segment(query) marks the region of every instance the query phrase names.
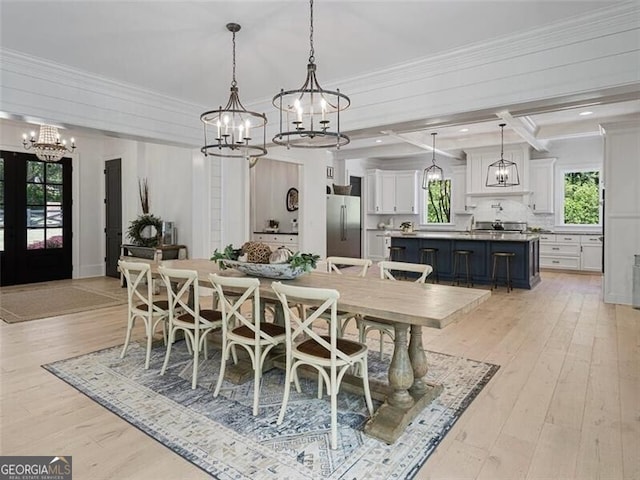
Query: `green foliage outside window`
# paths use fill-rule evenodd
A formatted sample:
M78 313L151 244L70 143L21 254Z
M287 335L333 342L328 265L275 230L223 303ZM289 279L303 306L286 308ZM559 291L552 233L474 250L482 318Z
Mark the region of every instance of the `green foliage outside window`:
M426 201L427 217L427 223L450 223L451 215L450 209L451 207L451 179L446 179L442 180L433 181L428 184L428 188Z
M564 173L564 224L599 224L599 171L584 171L580 172Z

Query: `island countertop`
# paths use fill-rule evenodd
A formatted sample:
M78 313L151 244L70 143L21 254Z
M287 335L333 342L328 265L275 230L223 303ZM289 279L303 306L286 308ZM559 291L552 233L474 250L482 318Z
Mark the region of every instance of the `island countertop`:
M527 242L539 239L539 234L504 233L499 231L493 232L467 232L463 231L455 232L437 232L415 231L410 233L394 232L387 233L391 238L408 238L433 239L456 240L500 241L519 242Z

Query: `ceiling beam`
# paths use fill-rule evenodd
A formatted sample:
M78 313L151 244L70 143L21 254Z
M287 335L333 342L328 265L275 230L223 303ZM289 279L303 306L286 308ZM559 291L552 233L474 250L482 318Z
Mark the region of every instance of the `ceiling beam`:
M542 152L547 152L547 142L540 140L536 137L536 130L535 126L531 121L525 122L522 119L513 117L509 111L506 110L499 112L496 114L510 128L528 143L536 150Z
M380 132L391 137L410 144L422 149L426 150L430 152L434 151L433 147L422 142L413 139L408 137L408 135L399 134L391 130L385 130ZM450 158L457 159L461 159L461 157L459 156L436 148L435 150L436 154Z

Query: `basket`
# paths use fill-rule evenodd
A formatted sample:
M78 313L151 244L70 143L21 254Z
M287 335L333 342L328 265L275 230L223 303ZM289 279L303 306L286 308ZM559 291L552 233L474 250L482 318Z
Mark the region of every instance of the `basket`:
M351 193L352 186L350 185L339 185L333 184L333 190L334 194L341 195L350 195Z

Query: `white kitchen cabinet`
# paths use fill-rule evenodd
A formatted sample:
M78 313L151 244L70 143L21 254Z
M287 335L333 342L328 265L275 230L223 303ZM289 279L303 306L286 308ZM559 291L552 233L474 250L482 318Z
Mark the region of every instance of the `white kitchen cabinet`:
M458 214L471 213L472 206L467 204L466 187L466 166L452 166L451 204L451 208L454 213Z
M583 235L581 238L581 270L587 271L602 272L602 236L598 235Z
M293 235L270 233L254 233L251 240L267 244L273 251L280 247L284 246L295 252L298 250L298 235Z
M386 240L389 238L382 230L369 230L366 235L367 239L367 251L365 257L370 259L373 261L380 261L385 259L387 250Z
M549 158L547 159L539 159L531 160L530 165L530 184L531 196L530 207L534 213L554 213L554 168L555 158Z
M418 207L417 171L395 171L373 170L367 173L367 213L372 214L418 214Z
M602 240L600 235L556 234L542 234L540 237L540 267L561 269L600 272L602 267Z
M521 144L517 145L508 145L504 147L504 159L514 162L517 166L520 185L509 187L487 187L486 182L489 165L500 159L500 151L499 147L485 147L474 149L468 149L465 151L467 156L466 181L467 194L471 195L486 196L491 196L510 195L528 193L529 179L528 180L530 151L528 144Z

